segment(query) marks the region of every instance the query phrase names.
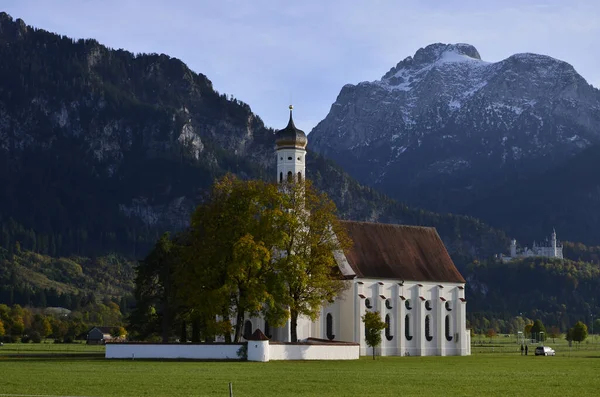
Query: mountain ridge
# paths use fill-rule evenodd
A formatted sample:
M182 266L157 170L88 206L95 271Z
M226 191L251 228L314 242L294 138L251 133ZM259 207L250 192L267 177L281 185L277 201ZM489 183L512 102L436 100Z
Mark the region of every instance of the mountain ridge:
M333 159L360 182L370 185L403 202L440 212L458 212L508 182L536 177L600 141L600 91L589 84L568 63L544 55L530 54L516 54L498 62L484 62L475 47L466 44L449 45L437 43L418 50L413 57L405 58L378 80L344 85L328 115L310 133L309 148ZM600 241L599 234L594 242Z

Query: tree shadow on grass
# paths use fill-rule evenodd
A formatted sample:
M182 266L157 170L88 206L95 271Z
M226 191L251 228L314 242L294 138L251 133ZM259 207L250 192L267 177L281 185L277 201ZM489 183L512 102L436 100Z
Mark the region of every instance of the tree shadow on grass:
M106 360L104 354L31 354L6 354L4 355L0 355L0 362L20 361L41 362L72 361Z

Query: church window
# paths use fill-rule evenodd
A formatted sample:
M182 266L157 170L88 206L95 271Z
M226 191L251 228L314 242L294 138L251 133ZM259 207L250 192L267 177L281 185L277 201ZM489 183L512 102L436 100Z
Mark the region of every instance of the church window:
M408 298L405 302L405 306L407 310L411 310L412 308L411 304L411 300L409 299Z
M283 160L283 157L280 157L280 160Z
M411 335L410 328L410 315L407 314L405 317L405 336L407 341L408 341L412 340L413 336Z
M370 309L371 308L372 308L371 300L368 298L366 299L365 300L365 306Z
M445 336L447 340L448 341L452 341L453 338L451 333L450 326L450 315L446 315L445 320Z
M335 335L333 333L333 318L331 314L332 313L328 313L326 317L326 335L329 340L333 340L335 337Z
M433 336L431 334L431 316L429 315L428 314L425 318L425 337L427 341L431 341L433 340Z
M279 177L280 182L283 182L283 174L284 173L280 172L280 179Z
M393 339L393 335L391 335L391 323L390 316L388 313L385 318L385 324L386 326L385 331L385 335L387 340L390 341Z
M391 299L386 299L385 304L386 308L388 309L392 309Z
M246 320L245 324L244 325L244 329L243 336L245 339L249 339L251 337L252 333L252 324L250 320Z
M271 338L272 336L270 330L270 326L268 322L268 321L265 320L264 331L265 336L268 336L266 337Z
M302 180L302 173L300 172L299 171L297 175L298 177L298 182L301 182Z
M447 311L451 311L452 310L452 306L450 301L446 301L445 303L445 307Z
M297 159L298 161L302 161L302 157L298 157Z
M288 161L291 161L293 159L290 155L288 158Z
M427 300L425 303L425 307L428 311L432 310L432 305L430 300Z
M293 178L293 174L292 171L288 171L287 178L288 182L292 182Z

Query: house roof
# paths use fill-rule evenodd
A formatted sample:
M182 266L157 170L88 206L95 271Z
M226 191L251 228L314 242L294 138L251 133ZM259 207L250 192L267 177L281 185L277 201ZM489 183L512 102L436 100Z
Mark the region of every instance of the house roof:
M341 221L354 245L345 252L346 259L357 277L366 278L391 279L419 281L466 283L464 279L454 264L435 228L377 223L346 221Z
M88 333L92 331L94 329L96 329L100 330L103 334L111 334L114 327L104 326L95 326L97 327L92 327L88 332Z

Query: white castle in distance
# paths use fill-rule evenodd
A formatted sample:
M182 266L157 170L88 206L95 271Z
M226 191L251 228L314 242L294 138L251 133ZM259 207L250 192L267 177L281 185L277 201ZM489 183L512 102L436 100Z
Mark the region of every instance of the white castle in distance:
M510 256L504 256L500 253L500 259L504 262L508 262L514 259L518 259L528 257L543 257L563 259L563 246L557 242L557 235L554 229L549 240L547 239L540 246L534 241L532 248L525 247L519 250L517 248L517 243L516 239L511 239L510 250Z

